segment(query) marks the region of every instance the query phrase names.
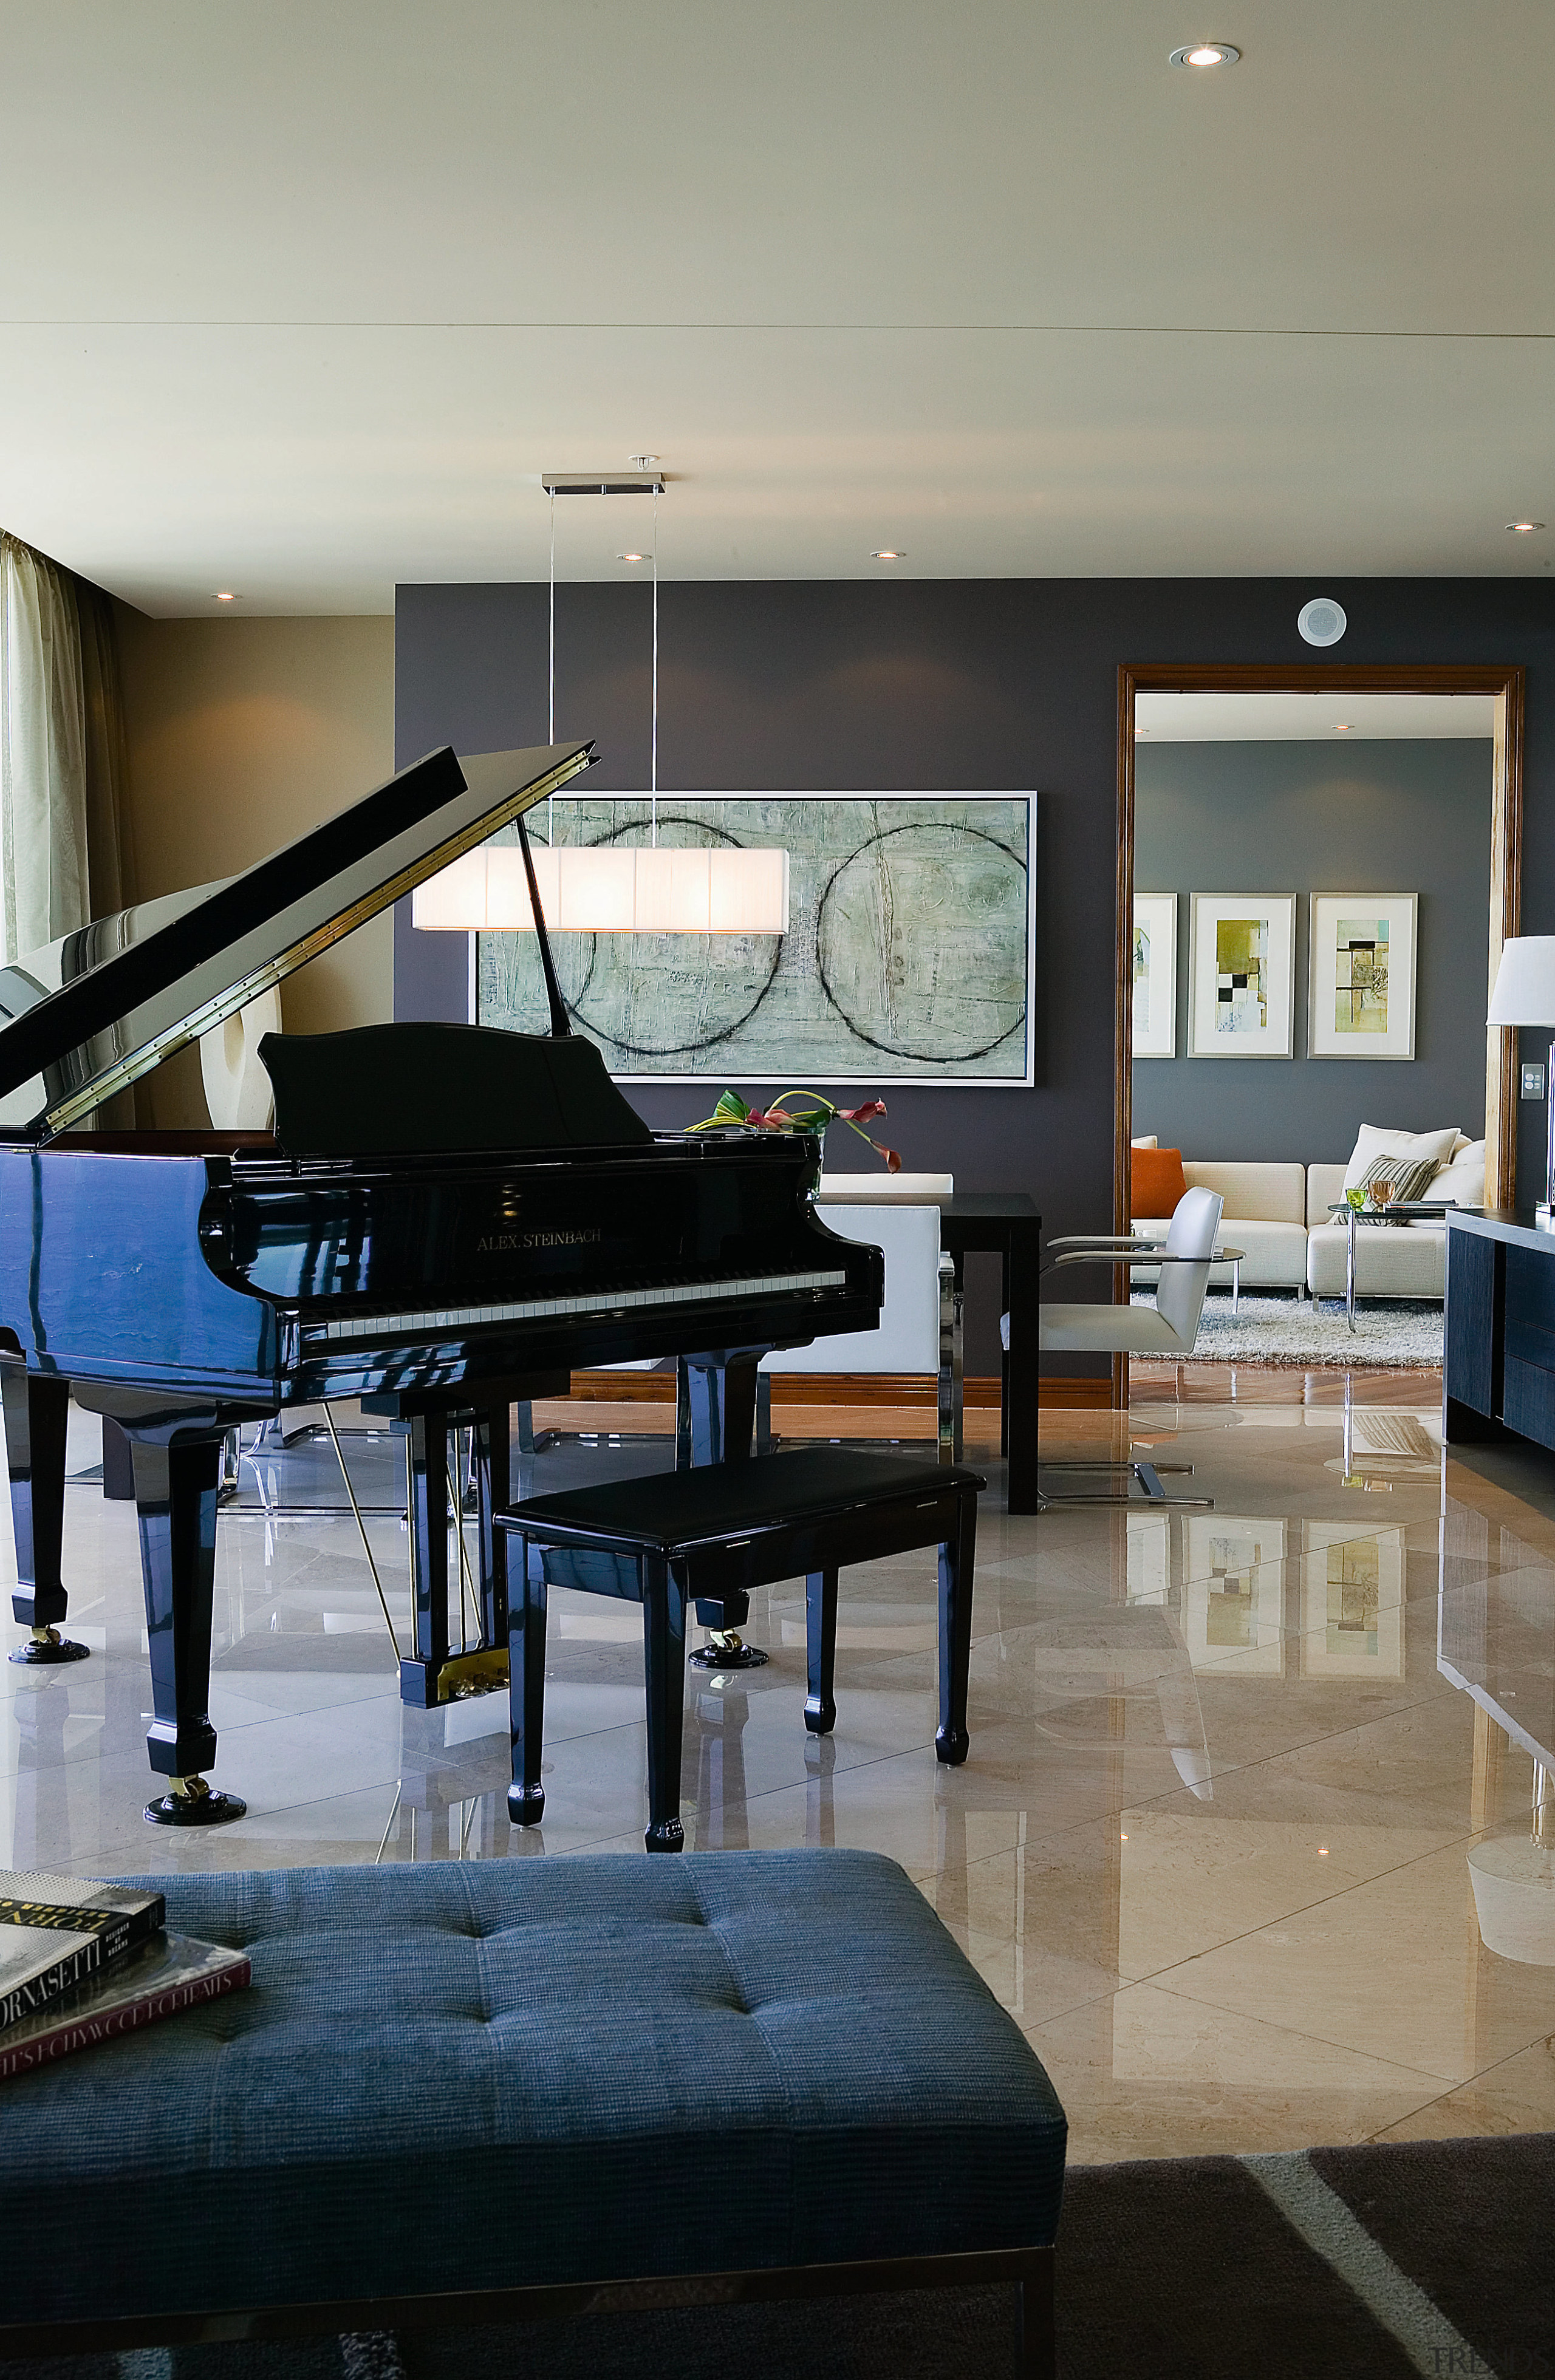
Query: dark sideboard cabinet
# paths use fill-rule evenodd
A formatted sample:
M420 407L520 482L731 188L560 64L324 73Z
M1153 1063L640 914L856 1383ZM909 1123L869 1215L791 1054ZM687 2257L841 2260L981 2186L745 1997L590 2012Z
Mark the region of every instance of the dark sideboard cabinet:
M1444 1435L1451 1443L1513 1434L1555 1451L1555 1233L1537 1228L1532 1209L1453 1213L1448 1219L1444 1376Z

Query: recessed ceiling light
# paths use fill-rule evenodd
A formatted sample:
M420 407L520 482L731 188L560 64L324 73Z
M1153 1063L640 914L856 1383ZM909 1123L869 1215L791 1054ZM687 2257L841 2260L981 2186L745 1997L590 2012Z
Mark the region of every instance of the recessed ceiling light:
M1235 46L1219 42L1206 42L1184 45L1171 52L1169 62L1172 67L1204 68L1234 64L1239 61L1242 54Z
M905 558L904 551L895 549L881 549L872 552L870 558L881 561L892 562Z
M238 600L236 594L230 591L220 591L213 594L213 600L225 603L229 603Z
M1529 519L1519 519L1507 524L1508 530L1514 533L1530 533L1543 529L1546 526L1544 522Z
M640 564L649 558L643 553L637 552L626 552L618 554L617 559L623 562L630 564Z
M1349 722L1334 723L1332 732L1339 733L1352 732L1353 723Z

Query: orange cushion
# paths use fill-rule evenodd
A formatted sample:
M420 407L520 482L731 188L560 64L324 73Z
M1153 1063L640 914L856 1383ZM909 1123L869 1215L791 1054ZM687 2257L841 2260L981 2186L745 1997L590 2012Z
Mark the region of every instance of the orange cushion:
M1131 1215L1144 1219L1169 1219L1187 1192L1181 1150L1174 1148L1134 1148L1131 1154Z

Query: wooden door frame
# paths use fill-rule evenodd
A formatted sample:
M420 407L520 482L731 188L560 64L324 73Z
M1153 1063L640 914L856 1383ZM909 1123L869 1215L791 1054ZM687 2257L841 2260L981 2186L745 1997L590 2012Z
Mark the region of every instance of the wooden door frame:
M1135 860L1136 698L1139 692L1483 694L1495 703L1488 989L1494 983L1504 941L1519 932L1525 771L1525 672L1522 666L1431 664L1371 666L1319 662L1296 666L1124 664L1118 670L1118 818L1114 1062L1114 1232L1129 1230L1130 1148L1132 1117L1132 933ZM1487 1186L1490 1204L1508 1208L1515 1203L1517 1087L1516 1029L1487 1027ZM1127 1410L1128 1357L1113 1357L1113 1407ZM1121 1302L1127 1294L1126 1277L1120 1270L1113 1295Z

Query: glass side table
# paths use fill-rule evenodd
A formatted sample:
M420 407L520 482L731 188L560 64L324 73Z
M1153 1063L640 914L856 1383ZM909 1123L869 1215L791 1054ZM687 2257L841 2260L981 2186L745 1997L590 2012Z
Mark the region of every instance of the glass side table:
M1448 1210L1447 1202L1414 1201L1404 1204L1391 1202L1385 1209L1352 1207L1346 1199L1329 1205L1330 1215L1346 1220L1347 1226L1346 1275L1346 1314L1349 1331L1355 1332L1356 1258L1356 1235L1358 1224L1364 1220L1375 1221L1388 1228L1383 1217L1414 1220L1444 1217Z

